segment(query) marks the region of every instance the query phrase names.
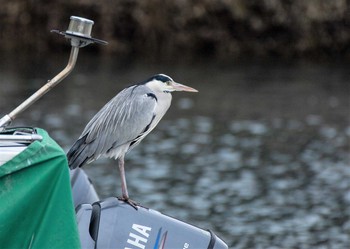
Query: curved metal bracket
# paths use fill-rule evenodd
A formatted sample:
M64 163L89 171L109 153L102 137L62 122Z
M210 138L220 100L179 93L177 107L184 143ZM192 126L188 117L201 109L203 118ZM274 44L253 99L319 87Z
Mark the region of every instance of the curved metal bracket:
M90 36L93 23L95 23L91 20L74 16L69 19L71 19L68 30L64 32L52 31L62 35L71 40L71 51L68 63L66 67L58 74L54 78L50 80L42 87L38 90L10 113L6 115L0 119L0 131L4 129L8 125L17 117L17 115L25 110L65 78L74 68L77 60L77 59L80 46L83 47L92 43L96 43L106 45L108 42L93 38Z

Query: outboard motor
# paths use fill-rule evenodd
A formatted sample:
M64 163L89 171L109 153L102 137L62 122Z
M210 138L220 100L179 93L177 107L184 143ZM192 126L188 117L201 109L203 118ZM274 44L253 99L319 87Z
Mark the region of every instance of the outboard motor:
M82 248L92 249L105 248L115 248L144 249L148 248L157 249L171 249L175 248L184 249L190 248L213 249L226 249L229 247L210 230L205 230L170 217L151 209L140 207L137 210L124 202L113 197L91 204L83 204L77 207L76 212L78 226Z

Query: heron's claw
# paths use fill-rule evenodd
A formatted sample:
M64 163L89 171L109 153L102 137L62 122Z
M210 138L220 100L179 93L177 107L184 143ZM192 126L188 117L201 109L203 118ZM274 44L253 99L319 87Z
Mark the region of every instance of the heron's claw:
M136 206L140 206L140 204L128 198L122 197L118 197L118 200L120 200L128 204L136 210L138 210L138 207Z

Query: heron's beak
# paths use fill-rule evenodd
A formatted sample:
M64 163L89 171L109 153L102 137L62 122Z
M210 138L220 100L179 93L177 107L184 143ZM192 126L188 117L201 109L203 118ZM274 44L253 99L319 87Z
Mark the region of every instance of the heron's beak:
M173 81L171 85L175 91L182 91L193 92L197 92L199 91L193 88L179 83L174 82Z

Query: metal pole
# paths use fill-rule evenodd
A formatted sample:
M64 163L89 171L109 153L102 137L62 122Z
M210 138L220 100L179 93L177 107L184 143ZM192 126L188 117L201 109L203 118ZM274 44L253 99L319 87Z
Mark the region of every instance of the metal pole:
M58 74L52 79L48 81L45 85L38 90L21 104L10 113L6 115L2 118L0 120L0 131L4 129L4 127L17 117L17 115L25 110L45 94L49 91L60 82L73 70L77 60L79 50L79 46L72 46L72 47L69 60L67 66Z
M70 16L70 23L67 31L63 32L57 30L53 30L50 32L54 32L64 36L69 39L72 47L68 63L66 67L57 75L51 80L50 80L42 87L10 113L6 115L0 119L0 131L4 130L7 125L11 123L17 116L17 115L25 110L31 105L49 91L61 81L73 70L76 63L79 50L80 47L86 46L92 43L96 43L105 45L109 44L107 42L102 40L96 39L91 37L91 30L94 23L93 21L88 19L75 16Z

